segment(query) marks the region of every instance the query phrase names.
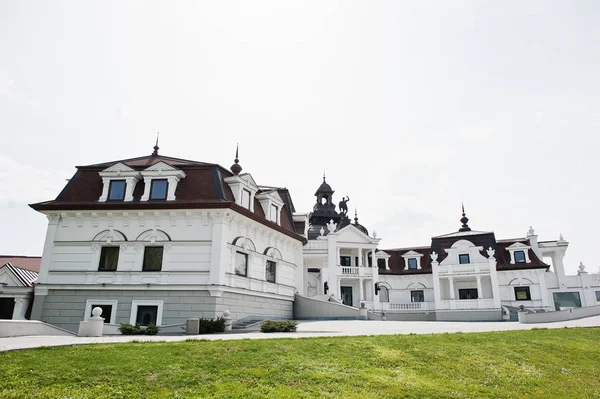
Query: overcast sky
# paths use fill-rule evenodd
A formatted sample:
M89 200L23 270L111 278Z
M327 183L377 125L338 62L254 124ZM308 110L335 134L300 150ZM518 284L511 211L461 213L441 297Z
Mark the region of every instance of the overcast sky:
M570 244L565 260L568 273L574 273L582 260L590 272L598 271L598 193L600 110L600 3L596 1L387 1L242 2L0 1L0 254L41 255L47 219L29 208L26 204L55 198L77 166L151 154L156 132L160 132L160 154L231 166L237 141L240 145L240 164L259 184L289 187L297 212L310 212L325 169L336 203L348 193L350 213L357 209L360 222L383 238L381 249L430 244L430 237L455 231L460 227L460 205L464 201L472 229L495 231L497 238L523 237L531 224L541 240L558 239L560 232Z

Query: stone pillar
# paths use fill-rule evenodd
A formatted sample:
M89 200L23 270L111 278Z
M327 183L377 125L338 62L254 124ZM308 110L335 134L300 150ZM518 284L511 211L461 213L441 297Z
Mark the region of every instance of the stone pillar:
M210 268L209 283L215 285L223 285L225 281L225 272L231 269L231 265L227 259L226 248L226 227L224 223L224 216L222 211L215 212L211 212L210 215L212 222L212 240L211 251Z
M78 336L83 337L101 337L103 333L104 320L101 316L103 310L99 307L95 307L92 311L92 317L85 321L80 322Z
M34 300L32 308L31 316L30 320L37 320L42 321L42 314L46 297L48 294L48 288L36 285L34 287Z
M359 297L360 301L364 301L365 300L364 293L364 279L359 279Z
M496 266L496 260L492 255L488 259L490 271L490 275L492 291L492 294L494 302L494 308L501 308L501 301L500 294L499 283Z
M448 280L449 282L450 300L454 300L455 298L455 292L454 288L453 277L449 277Z
M199 318L188 318L186 321L186 335L198 335L199 333Z
M30 300L29 298L19 297L15 297L14 300L15 304L12 317L13 320L26 320L25 316Z
M227 331L231 331L232 329L233 319L229 310L225 310L223 314L223 317L225 321L224 326L225 326L224 330Z
M483 299L483 293L481 280L481 276L479 275L476 276L477 284L477 295L478 299Z
M340 292L338 275L339 271L339 249L337 246L337 234L333 233L329 233L326 237L328 241L328 271L327 276L324 276L324 280L328 282L329 291L328 295L331 296L333 295L335 299L340 300L341 298Z
M438 309L441 307L441 286L439 277L438 272L438 267L439 263L437 261L437 254L434 254L435 260L432 256L432 263L431 261L432 268L433 286L434 294L435 308Z
M541 299L542 303L542 307L548 307L550 306L549 299L549 294L547 290L547 286L545 278L545 273L547 272L543 269L537 269L538 278L540 290Z
M565 254L565 252L561 250L558 250L554 252L553 260L554 258L554 266L556 275L557 275L559 286L563 290L566 286L566 277L564 269L563 259Z
M362 267L363 265L363 257L362 248L358 248L358 265L356 266Z

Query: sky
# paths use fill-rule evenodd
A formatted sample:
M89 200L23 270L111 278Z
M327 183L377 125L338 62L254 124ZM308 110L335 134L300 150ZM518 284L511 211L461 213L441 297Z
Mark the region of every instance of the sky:
M0 254L41 255L47 224L46 217L30 209L27 204L54 199L75 171L75 166L149 155L160 131L159 154L231 166L237 142L240 147L240 164L259 184L288 187L298 213L311 211L324 170L337 202L348 194L350 214L357 210L360 223L382 238L380 249L430 245L431 237L458 230L462 202L474 230L494 231L497 238L523 237L532 225L541 240L556 240L561 233L570 244L565 259L566 272L574 275L581 260L589 272L597 272L600 266L596 251L600 219L597 212L600 130L600 6L597 1L251 1L162 1L0 1Z

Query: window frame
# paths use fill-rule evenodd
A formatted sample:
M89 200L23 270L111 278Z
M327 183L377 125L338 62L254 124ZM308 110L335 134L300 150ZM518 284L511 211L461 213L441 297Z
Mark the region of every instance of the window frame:
M340 255L340 260L339 258L340 264L340 266L347 267L351 267L352 257L350 256ZM348 259L347 265L342 262L342 259Z
M424 290L411 290L411 303L421 303L425 302L424 294ZM416 293L420 293L422 300L423 301L415 301L415 294L418 294Z
M524 250L517 250L513 252L513 255L515 264L518 263L526 263L527 261L527 259ZM522 256L522 260L517 260L517 254L519 254Z
M111 246L105 245L100 248L100 256L98 262L98 266L97 271L100 272L114 272L118 270L119 259L120 255L120 246ZM109 249L113 250L116 249L117 253L117 260L114 269L102 269L100 268L102 264L103 256L105 249Z
M595 291L596 298L596 302L600 302L600 291Z
M242 188L241 198L240 202L241 206L249 210L250 210L250 206L252 197L252 195L251 191L245 188ZM244 194L247 193L247 204L245 204L245 198Z
M409 258L408 261L408 270L417 270L418 268L418 263L417 258ZM411 263L414 263L414 267L411 267Z
M111 316L108 324L116 324L116 319L118 300L91 299L87 299L84 314L84 322L91 318L92 305L111 305L112 307ZM107 323L105 318L105 325Z
M388 287L384 286L380 284L379 287L379 301L382 303L389 303L389 291ZM383 293L384 291L385 289L386 294L386 298L383 298L382 292Z
M152 179L151 182L150 193L148 199L151 200L166 200L168 196L169 183L168 179ZM164 197L155 197L153 196L154 192L155 183L159 183L157 182L163 182L166 184L165 189Z
M142 272L161 272L164 261L164 246L160 245L146 245L148 246L144 246L144 253L142 261ZM153 248L151 249L161 248L161 258L160 267L158 270L154 270L148 269L146 267L146 250Z
M273 260L268 259L267 261L266 259L265 270L265 281L276 284L277 278L277 262ZM271 265L273 269L273 280L269 280L267 276L268 276L268 269L269 265Z
M163 304L163 300L132 300L131 307L130 319L129 323L134 325L136 324L138 309L139 306L157 306L157 319L156 326L162 326Z
M529 286L516 286L514 287L515 301L530 301L531 299L531 291ZM527 298L525 299L519 299L518 296L517 291L524 292L526 293Z
M110 180L109 185L108 193L106 201L108 202L111 201L124 201L126 195L127 183L125 179L113 179L115 180ZM123 190L122 197L120 198L111 198L111 194L113 190L113 183L123 183Z
M470 254L460 254L458 255L459 259L459 264L470 264ZM466 263L462 261L463 257L466 257L467 261Z
M479 296L479 292L478 294L477 288L459 288L458 290L459 298L457 299L462 300L473 300L480 299ZM476 297L474 298L461 298L461 291L470 292L474 292Z
M270 204L270 220L275 223L277 223L278 219L279 208L278 206L274 204Z
M235 254L234 259L234 273L236 276L247 277L248 277L249 259L249 254L238 250ZM245 274L239 274L237 268L237 264L238 254L243 255L245 258Z

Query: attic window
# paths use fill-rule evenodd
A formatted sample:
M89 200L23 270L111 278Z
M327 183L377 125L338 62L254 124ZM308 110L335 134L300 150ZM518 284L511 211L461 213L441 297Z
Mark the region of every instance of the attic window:
M251 193L250 191L246 189L242 189L242 192L241 205L247 209L250 209L250 203Z
M167 199L168 183L167 179L152 179L150 197L151 200L163 200Z
M515 251L514 253L514 257L515 263L526 263L526 260L524 251Z
M108 200L111 201L120 201L124 200L125 196L126 180L110 180Z
M469 254L459 254L459 264L468 264L470 263L470 259Z
M270 220L276 223L277 223L278 217L277 219L278 211L278 207L275 205L271 205L270 212Z
M408 260L408 268L411 269L416 269L418 268L417 263L417 259L415 258L411 258L409 259Z

